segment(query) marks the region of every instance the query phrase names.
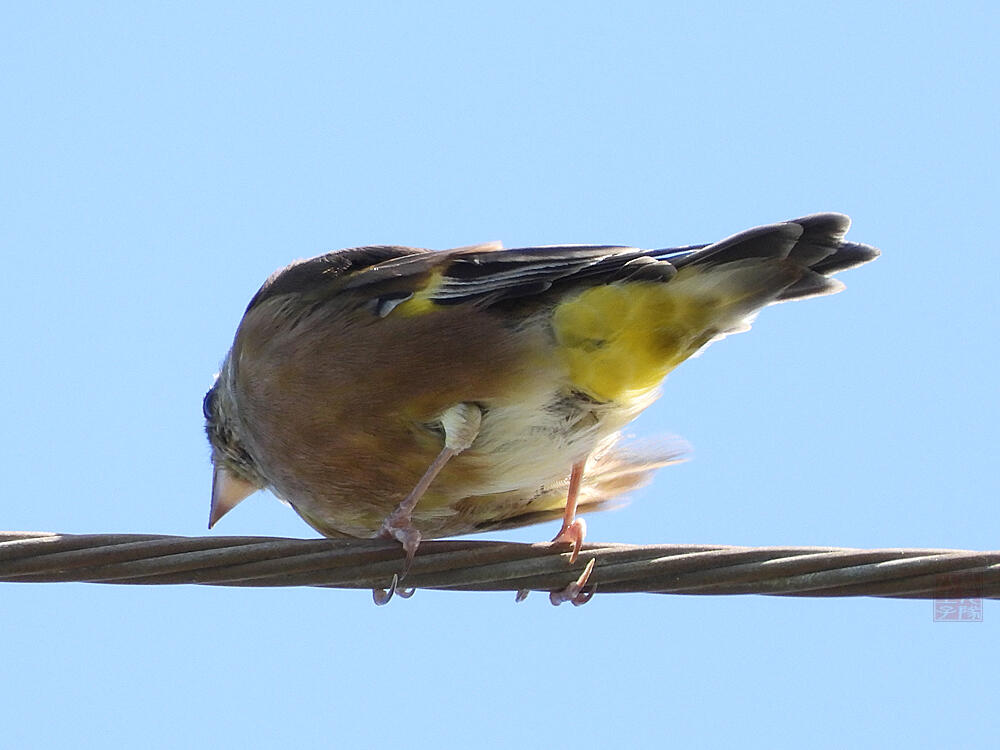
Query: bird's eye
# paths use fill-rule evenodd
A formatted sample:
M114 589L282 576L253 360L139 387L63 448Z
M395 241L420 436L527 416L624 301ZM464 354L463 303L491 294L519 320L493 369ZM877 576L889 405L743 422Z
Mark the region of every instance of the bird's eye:
M203 401L203 415L206 420L210 420L213 418L214 408L213 410L216 393L214 386L206 394Z

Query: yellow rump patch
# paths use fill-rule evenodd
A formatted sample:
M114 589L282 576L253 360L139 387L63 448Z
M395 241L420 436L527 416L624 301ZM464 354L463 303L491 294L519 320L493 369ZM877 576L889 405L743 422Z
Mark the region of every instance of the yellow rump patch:
M576 389L599 401L622 401L656 388L668 373L712 338L716 331L709 326L715 320L718 303L710 298L680 294L669 283L632 281L589 288L566 300L555 309L553 319L559 354Z

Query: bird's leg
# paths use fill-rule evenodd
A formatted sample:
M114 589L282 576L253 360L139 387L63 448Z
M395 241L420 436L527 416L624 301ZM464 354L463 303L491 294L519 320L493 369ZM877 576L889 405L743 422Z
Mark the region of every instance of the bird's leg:
M397 539L402 545L406 554L406 567L403 572L409 569L421 539L421 534L412 523L412 514L419 501L434 480L450 459L468 448L478 436L482 417L482 413L477 405L469 403L460 403L448 409L439 417L445 434L445 445L417 483L399 505L383 522L379 535L384 537Z
M570 476L567 500L564 513L563 523L559 532L553 540L553 543L571 543L573 547L569 563L574 563L578 557L586 532L586 525L583 519L576 518L576 511L585 463L585 459L573 465Z
M436 476L457 452L446 446L438 455L414 487L393 512L384 520L379 533L382 537L395 539L401 543L406 554L406 570L408 570L421 540L421 535L412 522L412 513L416 505Z

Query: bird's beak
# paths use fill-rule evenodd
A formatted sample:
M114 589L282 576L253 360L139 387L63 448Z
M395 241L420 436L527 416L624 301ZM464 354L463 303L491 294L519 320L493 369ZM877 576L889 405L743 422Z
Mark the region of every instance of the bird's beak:
M249 495L260 488L245 480L235 476L223 467L219 466L215 468L213 480L210 514L208 526L211 529L217 521Z

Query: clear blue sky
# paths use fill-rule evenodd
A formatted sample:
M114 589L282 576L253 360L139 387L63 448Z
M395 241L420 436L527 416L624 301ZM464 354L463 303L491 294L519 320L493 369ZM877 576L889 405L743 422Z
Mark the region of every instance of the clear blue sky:
M853 215L852 238L882 247L880 261L844 275L845 294L765 310L750 334L730 338L672 374L663 398L634 425L637 436L681 435L695 446L692 462L665 470L625 510L588 519L592 541L991 548L999 546L997 243L1000 13L995 3L774 3L673 8L667 3L493 4L314 3L6 4L0 37L0 238L4 270L0 455L5 477L0 525L15 530L204 534L211 480L200 405L249 297L272 270L296 258L354 244L393 243L446 247L497 239L509 245L585 242L660 246L711 241L752 225L828 209ZM987 601L983 624L934 624L930 602L600 595L584 608L552 607L538 594L516 607L510 594L426 593L376 609L366 592L0 584L0 724L11 747L446 746L657 746L697 747L990 746L997 738L1000 608ZM214 533L311 536L312 531L270 495L259 494L225 518ZM544 541L556 531L552 523L501 538Z

